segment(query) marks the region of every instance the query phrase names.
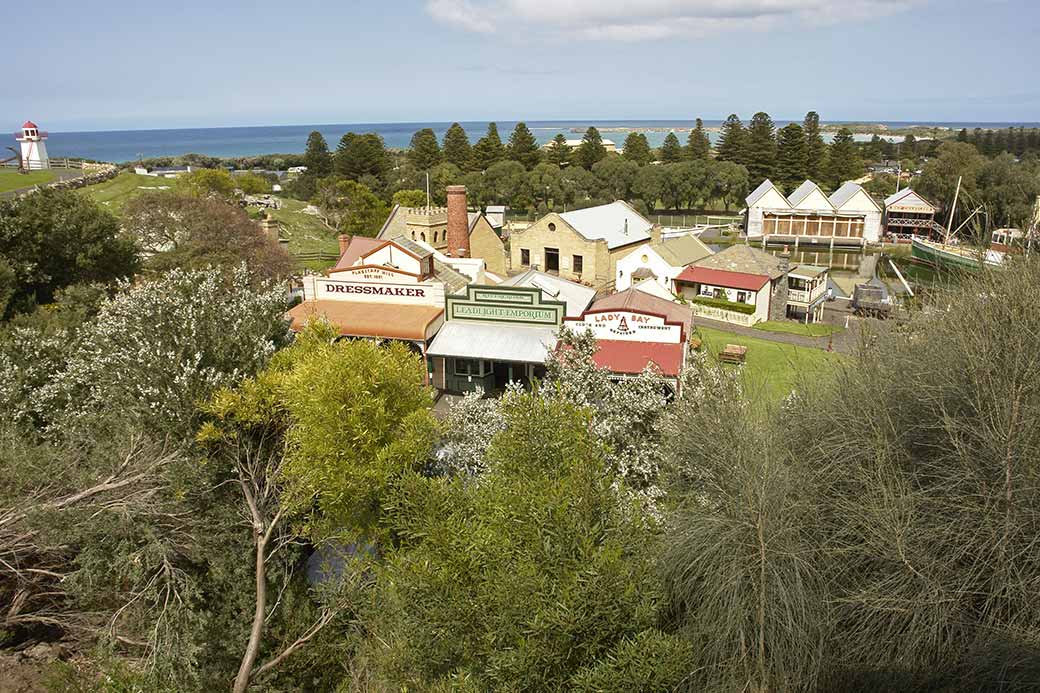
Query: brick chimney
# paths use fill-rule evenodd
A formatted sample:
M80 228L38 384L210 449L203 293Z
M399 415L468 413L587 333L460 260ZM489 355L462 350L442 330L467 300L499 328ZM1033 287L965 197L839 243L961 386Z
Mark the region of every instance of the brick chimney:
M446 187L447 197L447 254L453 257L470 257L469 223L466 193L466 187L462 185L451 185Z
M339 250L340 256L346 253L346 251L350 243L352 237L348 234L342 234L338 236Z

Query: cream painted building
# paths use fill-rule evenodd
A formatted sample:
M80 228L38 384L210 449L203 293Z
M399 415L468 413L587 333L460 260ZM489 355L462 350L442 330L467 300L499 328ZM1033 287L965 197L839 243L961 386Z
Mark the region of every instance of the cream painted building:
M562 213L549 213L524 230L514 230L510 237L511 271L535 269L547 272L600 289L612 288L618 276L617 263L639 245L660 241L660 230L624 201L616 201L610 204Z
M616 291L623 291L638 283L653 282L670 295L673 288L673 281L683 270L686 266L712 254L712 250L691 233L687 233L680 235L662 239L656 244L650 243L642 244L617 262Z

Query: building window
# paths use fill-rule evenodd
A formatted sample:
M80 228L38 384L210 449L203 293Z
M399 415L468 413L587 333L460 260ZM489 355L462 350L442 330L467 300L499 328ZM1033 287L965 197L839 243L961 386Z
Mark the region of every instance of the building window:
M551 222L548 225L548 229L551 233L556 231L556 227L555 223Z
M572 258L573 270L575 274L582 274L583 270L583 255L573 255Z
M737 302L742 303L746 303L748 296L746 292L742 291L737 291Z
M719 288L714 288L714 298L718 299L727 300L727 294L725 289Z
M454 359L454 370L456 376L481 376L481 361L473 359Z
M421 241L425 242L426 241L426 237L425 232L421 232L420 235L420 237Z
M558 272L560 268L560 259L559 250L555 248L544 247L545 259L545 270L551 272Z
M521 249L520 254L520 261L522 266L530 266L530 253L529 249Z

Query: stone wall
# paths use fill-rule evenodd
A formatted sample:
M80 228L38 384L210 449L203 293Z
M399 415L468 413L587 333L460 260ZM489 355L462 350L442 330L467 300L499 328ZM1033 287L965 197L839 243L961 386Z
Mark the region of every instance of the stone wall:
M605 241L590 241L576 232L557 213L550 213L522 230L513 230L510 236L510 246L511 272L525 271L535 266L542 271L546 271L544 247L558 248L560 260L559 276L597 288L602 288L612 279L613 269L610 254ZM582 255L583 270L580 275L573 271L573 255ZM524 248L530 251L531 266L521 265L521 252Z
M782 273L780 277L773 282L769 319L773 321L786 319L786 308L788 297L788 274L790 267L790 257L785 248L785 252L778 257L780 264L779 268Z

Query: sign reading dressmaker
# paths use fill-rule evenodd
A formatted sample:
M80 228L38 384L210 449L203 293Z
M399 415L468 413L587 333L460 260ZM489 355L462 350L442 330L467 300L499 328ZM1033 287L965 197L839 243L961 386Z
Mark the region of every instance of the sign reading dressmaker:
M469 285L465 294L446 296L446 320L461 320L555 327L561 324L567 306L563 302L542 300L541 289L526 287L490 287Z
M647 312L624 310L587 311L579 318L571 318L564 320L567 327L578 332L590 330L597 339L608 340L651 342L677 344L683 341L683 327L681 323L667 321L665 316Z
M306 277L304 281L305 299L348 301L356 301L421 305L442 305L444 301L444 290L442 284L395 283L369 280L365 281L338 280L318 277Z

